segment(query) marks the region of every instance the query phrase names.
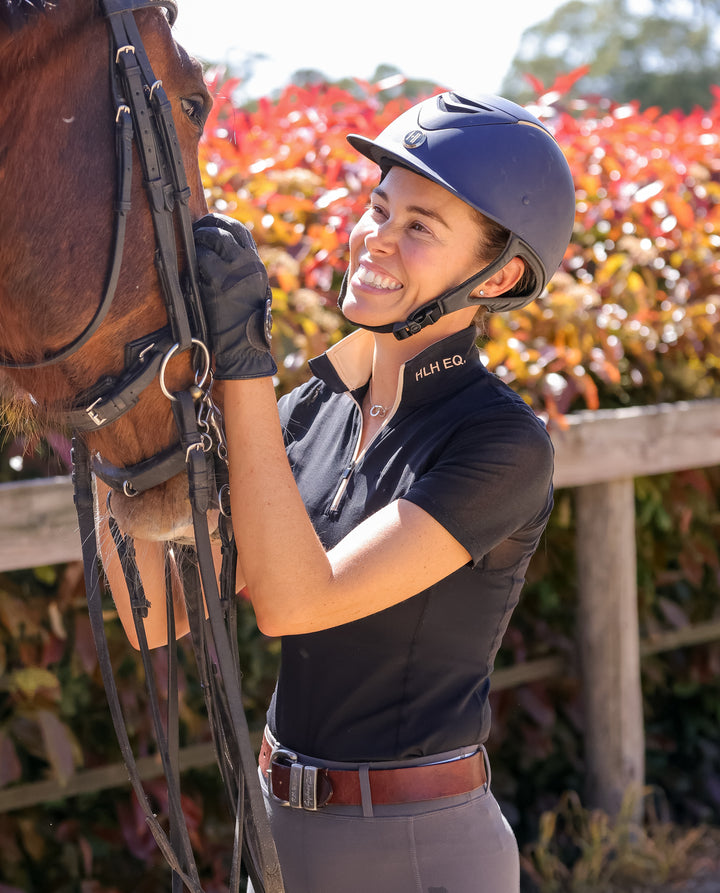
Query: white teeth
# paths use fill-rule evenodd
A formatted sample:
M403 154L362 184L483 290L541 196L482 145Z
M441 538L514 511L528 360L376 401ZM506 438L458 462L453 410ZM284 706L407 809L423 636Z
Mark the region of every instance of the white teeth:
M375 273L366 269L364 266L360 265L357 271L357 275L361 282L372 287L392 290L396 290L402 287L401 283L397 282L394 278Z

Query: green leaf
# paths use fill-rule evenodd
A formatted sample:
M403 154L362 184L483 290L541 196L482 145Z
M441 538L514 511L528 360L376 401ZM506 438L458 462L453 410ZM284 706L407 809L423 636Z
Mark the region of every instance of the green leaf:
M28 698L34 698L41 692L55 697L59 696L60 690L59 680L52 672L40 667L26 667L14 671L10 677L10 688Z

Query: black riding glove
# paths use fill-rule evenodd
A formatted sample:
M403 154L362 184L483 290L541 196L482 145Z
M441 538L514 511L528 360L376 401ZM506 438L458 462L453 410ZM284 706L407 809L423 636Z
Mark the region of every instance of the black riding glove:
M246 379L273 376L278 369L270 351L271 331L271 293L265 268L259 256L253 239L246 227L237 220L217 214L208 214L193 225L199 272L200 294L205 313L215 360L215 377L219 379Z

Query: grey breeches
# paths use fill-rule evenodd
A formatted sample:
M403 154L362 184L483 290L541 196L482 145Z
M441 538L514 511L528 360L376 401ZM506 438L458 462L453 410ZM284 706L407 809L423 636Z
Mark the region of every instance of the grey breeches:
M520 881L518 849L514 835L490 789L490 783L467 794L419 803L372 807L372 816L364 815L362 807L329 805L315 812L287 807L268 794L265 779L261 776L261 782L284 877L286 893L518 893Z

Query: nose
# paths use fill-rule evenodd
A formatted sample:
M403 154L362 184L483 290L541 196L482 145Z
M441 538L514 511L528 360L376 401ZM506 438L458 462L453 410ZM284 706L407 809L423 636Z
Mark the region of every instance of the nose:
M388 220L376 223L366 232L364 239L365 246L370 253L387 253L393 251L396 243L396 239L393 228Z

